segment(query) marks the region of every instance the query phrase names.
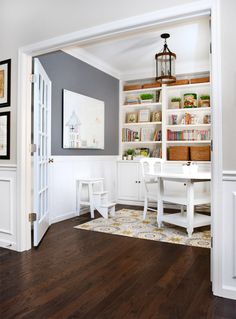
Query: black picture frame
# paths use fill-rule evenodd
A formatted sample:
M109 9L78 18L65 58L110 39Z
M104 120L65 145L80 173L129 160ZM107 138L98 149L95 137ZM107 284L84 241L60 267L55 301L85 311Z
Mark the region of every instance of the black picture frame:
M6 116L7 120L6 135L6 153L5 155L1 155L0 153L0 159L2 159L9 160L10 158L10 111L6 112L1 112L0 114L0 118L4 116ZM0 144L1 142L1 137L0 139ZM1 143L0 145L1 147Z
M11 102L11 59L6 59L8 60L0 61L0 72L1 70L1 66L6 65L7 65L7 79L6 100L5 102L1 102L1 96L0 99L0 108L5 107L9 107Z

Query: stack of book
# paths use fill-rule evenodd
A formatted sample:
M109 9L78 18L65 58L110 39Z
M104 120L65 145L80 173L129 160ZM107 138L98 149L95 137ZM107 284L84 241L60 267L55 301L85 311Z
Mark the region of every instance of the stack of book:
M209 140L210 138L210 131L208 130L187 130L175 131L167 130L167 140L170 141L183 141L202 140Z

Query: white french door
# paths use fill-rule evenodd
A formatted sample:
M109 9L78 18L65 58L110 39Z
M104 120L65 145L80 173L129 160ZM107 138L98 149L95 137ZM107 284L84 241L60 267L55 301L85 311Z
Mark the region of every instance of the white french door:
M34 199L33 203L34 207L34 211L36 214L36 221L34 221L34 233L33 244L37 247L49 226L49 168L49 158L51 151L51 108L51 82L40 62L36 57L34 60L34 87L33 91L34 95L33 114L34 122L33 135L34 143L36 146L36 151L34 152L33 163L34 193Z

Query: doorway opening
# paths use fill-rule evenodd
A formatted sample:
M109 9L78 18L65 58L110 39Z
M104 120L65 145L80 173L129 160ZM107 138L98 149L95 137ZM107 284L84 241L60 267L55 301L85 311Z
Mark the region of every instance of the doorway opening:
M214 193L214 188L216 187L218 182L217 181L216 179L215 182L213 186L213 191ZM31 55L36 56L40 53L38 49L38 52L36 51ZM218 119L219 114L215 115L216 114L212 114L213 116L213 123L214 121L214 117L217 117ZM221 164L217 162L215 163L217 164L214 163L215 166L216 164L215 168L219 165ZM214 81L214 76L212 76L212 80ZM30 171L28 172L28 168L26 169L28 173L30 174ZM213 100L215 96L213 93ZM85 43L84 39L82 42ZM213 170L213 175L214 173L214 168ZM54 51L52 50L50 49L50 51ZM213 154L213 158L214 160L214 156ZM62 45L61 49L63 47ZM214 89L213 92L215 89L214 87ZM131 80L133 80L132 78ZM130 82L130 79L129 80ZM27 239L26 240L27 242Z

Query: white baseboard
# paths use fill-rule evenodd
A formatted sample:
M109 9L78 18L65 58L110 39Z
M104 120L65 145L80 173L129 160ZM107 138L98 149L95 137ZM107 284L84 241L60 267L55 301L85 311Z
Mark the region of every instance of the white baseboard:
M5 240L0 240L0 247L16 251L17 250L17 246L15 242L13 242Z
M55 224L55 223L63 221L69 219L73 218L77 216L78 216L76 212L74 211L70 212L69 212L65 214L58 216L50 220L50 224ZM89 208L85 207L83 208L82 208L80 212L80 216L85 214L89 212Z

